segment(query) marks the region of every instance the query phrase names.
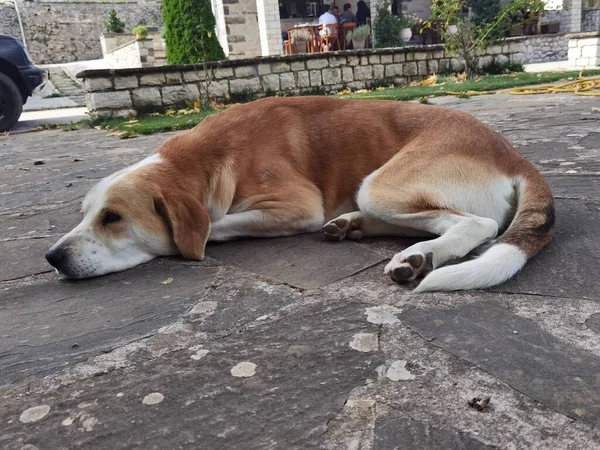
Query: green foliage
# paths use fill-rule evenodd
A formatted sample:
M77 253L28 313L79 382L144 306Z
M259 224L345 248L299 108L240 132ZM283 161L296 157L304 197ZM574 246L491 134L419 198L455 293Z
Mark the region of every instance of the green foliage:
M118 18L116 10L113 7L108 13L108 18L103 22L105 33L124 33L125 23Z
M139 39L146 39L148 35L148 29L145 27L147 26L139 25L132 29L132 34L136 36Z
M194 64L203 62L221 60L225 58L224 52L219 43L215 33L215 20L212 10L210 0L163 0L163 18L165 29L165 38L167 46L167 59L169 64Z
M469 19L468 15L464 13L468 4L468 0L433 0L432 9L432 18L441 21L441 33L445 42L446 50L451 54L457 54L464 59L468 77L472 80L479 72L479 54L496 41L516 24L512 21L516 18L518 25L527 25L526 19L521 15L521 10L528 10L532 12L542 12L544 8L544 0L512 0L506 6L502 7L490 21L483 21L479 22ZM535 14L531 14L529 20L534 20ZM456 26L456 30L452 31L451 26Z
M500 11L501 7L499 0L469 0L468 5L471 9L475 17L474 18L475 23L480 24L484 22L488 23L493 21Z
M348 31L346 37L348 41L353 40L362 41L366 39L371 33L371 30L369 25L363 25L357 27L353 30Z
M400 31L405 28L404 24L398 17L393 15L390 10L391 0L385 0L377 5L376 19L374 25L374 32L375 44L377 48L399 47L405 45L400 36Z

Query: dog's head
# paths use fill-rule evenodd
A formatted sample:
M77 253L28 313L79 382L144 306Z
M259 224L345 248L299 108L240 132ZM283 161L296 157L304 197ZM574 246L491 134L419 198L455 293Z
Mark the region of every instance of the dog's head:
M83 201L83 221L48 250L46 260L67 278L78 279L101 275L130 268L162 255L182 254L186 259L203 260L205 247L210 229L210 219L197 193L179 181L179 177L165 163L159 153L155 154L141 162L104 179L91 190Z

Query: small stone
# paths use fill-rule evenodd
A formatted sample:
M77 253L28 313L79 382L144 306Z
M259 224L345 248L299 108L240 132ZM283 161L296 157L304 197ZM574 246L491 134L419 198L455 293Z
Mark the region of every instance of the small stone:
M241 362L232 368L230 372L232 376L237 377L252 377L256 372L256 364L249 362Z
M406 368L407 361L403 360L398 360L393 362L389 369L387 370L386 375L387 378L393 381L401 381L412 380L416 378L415 375L411 374Z
M164 397L161 393L155 392L149 394L145 396L142 402L143 404L148 405L152 405L161 403L164 399Z
M41 165L45 164L45 161L43 160L36 160L35 162L34 160L34 165Z
M69 417L65 419L60 423L64 426L70 426L74 422L74 418L70 417Z
M360 352L370 352L377 351L379 346L377 334L371 333L358 333L353 336L353 340L349 344L351 348Z
M116 397L119 398L123 397L124 393L123 395L123 392L120 392L116 394Z
M20 421L23 423L29 423L38 421L45 417L49 412L51 408L47 405L39 405L41 406L36 406L28 409L22 412L20 416Z

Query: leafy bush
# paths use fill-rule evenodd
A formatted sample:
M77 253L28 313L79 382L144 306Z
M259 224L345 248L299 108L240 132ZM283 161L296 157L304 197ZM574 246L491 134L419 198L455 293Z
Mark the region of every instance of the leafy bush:
M165 29L165 38L167 46L167 59L169 64L194 64L202 62L221 60L226 57L217 39L215 32L215 19L213 14L210 0L163 0L163 18Z
M148 35L148 30L145 26L141 25L138 25L132 29L132 34L136 36L139 39L146 39Z
M125 23L118 18L116 10L113 7L108 13L108 18L103 22L105 33L124 33Z
M485 22L492 22L497 15L500 11L501 7L499 0L469 0L467 5L471 8L474 15L474 19L475 23L479 24Z
M478 23L463 12L467 9L467 0L433 0L432 8L432 18L441 21L441 33L444 40L446 49L449 54L457 54L463 58L465 62L467 76L472 80L479 72L479 54L489 46L495 43L503 33L516 25L512 20L517 20L519 24L524 25L536 19L535 13L543 12L545 4L543 0L512 0L506 5L500 9L490 22L483 21ZM521 10L528 10L533 13L528 20L521 14ZM428 27L433 25L429 22Z
M374 25L374 30L375 46L378 48L399 47L405 45L400 36L400 31L405 27L402 21L398 17L393 15L390 10L391 0L385 0L377 6L376 19Z

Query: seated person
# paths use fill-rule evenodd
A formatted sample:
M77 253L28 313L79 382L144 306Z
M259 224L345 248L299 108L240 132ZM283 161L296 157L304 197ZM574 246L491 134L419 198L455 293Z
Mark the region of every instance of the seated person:
M339 23L340 18L340 14L339 7L335 5L334 5L332 9L332 12L334 16L335 16Z
M323 28L319 32L321 36L323 36L334 33L336 32L332 30L328 30L327 25L337 25L338 23L337 19L330 11L330 5L327 4L323 6L324 13L319 17L318 22L319 25L322 25Z
M357 21L355 15L352 13L351 8L351 4L347 3L343 5L343 11L339 18L339 24L342 25L346 23L356 23Z

